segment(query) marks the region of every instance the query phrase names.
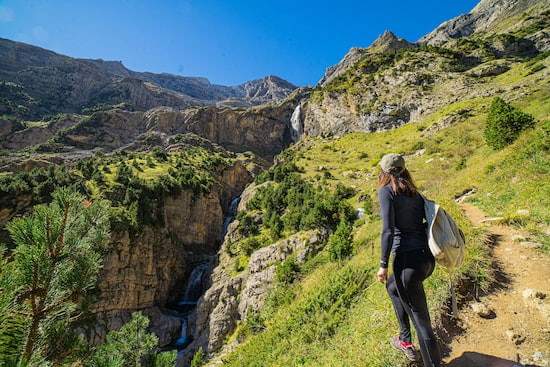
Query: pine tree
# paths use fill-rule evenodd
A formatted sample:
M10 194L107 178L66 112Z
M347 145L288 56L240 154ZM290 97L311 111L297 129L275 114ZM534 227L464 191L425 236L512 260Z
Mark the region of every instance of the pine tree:
M158 337L154 334L146 332L150 320L140 312L136 312L132 314L132 320L124 325L119 331L112 331L108 333L106 342L99 346L90 360L87 365L91 367L139 367L143 366L152 367L165 367L174 365L176 357L176 351L155 354L154 351L158 342Z
M0 359L17 360L18 366L34 365L39 361L57 358L61 355L70 353L64 345L59 345L57 338L63 333L67 341L66 334L72 332L69 326L81 317L81 309L88 299L89 293L95 286L102 261L100 251L109 237L109 223L108 206L106 201L88 201L82 196L68 189L60 189L53 193L52 204L36 206L31 215L13 220L6 226L16 246L9 258L3 257L3 266L0 277L2 315L0 319L0 344L11 345L16 348L10 351L0 346ZM18 342L11 339L23 336Z
M352 236L352 224L346 219L342 219L338 225L334 233L329 237L328 244L328 250L331 260L341 260L351 255L353 249Z
M523 130L533 127L535 121L533 116L523 112L507 103L498 96L492 102L490 108L484 133L487 144L496 150L501 149L515 141Z

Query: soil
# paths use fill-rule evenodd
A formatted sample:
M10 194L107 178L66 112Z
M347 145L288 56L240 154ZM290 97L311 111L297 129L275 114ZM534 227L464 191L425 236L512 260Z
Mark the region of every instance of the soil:
M509 226L501 225L486 216L479 208L464 202L461 207L474 226L485 226L492 234L493 239L492 250L496 267L496 278L495 287L487 294L480 296L462 306L456 320L457 329L443 353L444 365L448 367L510 367L533 366L550 366L550 283L549 279L550 257L536 249L536 245L526 240L527 234ZM487 307L483 317L472 308L476 306ZM538 291L536 298L526 298L524 294L530 290ZM525 238L518 241L512 238L521 235Z

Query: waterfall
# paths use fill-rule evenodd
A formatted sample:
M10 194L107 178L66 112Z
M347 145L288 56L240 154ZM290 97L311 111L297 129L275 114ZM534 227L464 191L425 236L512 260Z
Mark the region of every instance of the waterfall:
M203 293L204 277L209 266L208 263L201 263L193 268L189 276L184 290L179 301L172 308L180 320L181 322L181 330L180 335L176 340L172 342L171 348L179 350L183 350L192 342L192 338L187 335L188 329L188 319L189 314L196 306L198 300Z
M190 275L181 301L179 304L183 304L196 303L202 294L203 290L203 277L205 272L209 265L205 263L197 266L193 269Z
M186 318L181 318L181 333L179 338L175 341L176 346L181 346L186 345L189 339L187 335L187 323L188 323Z
M240 197L235 197L231 202L228 212L229 215L225 217L222 230L222 238L224 238L227 232L228 227L229 225L232 221L233 220L237 210L237 207L240 201Z
M291 137L294 142L298 141L302 135L303 133L303 124L301 118L301 104L298 104L294 110L291 116L290 123L291 121Z
M172 341L170 348L180 351L188 347L193 340L192 336L188 336L188 316L195 308L199 299L204 291L205 276L209 267L209 263L204 262L195 266L191 271L185 285L184 290L178 302L171 307L181 321L181 330L180 335L177 339ZM228 209L228 215L225 217L222 230L224 237L230 224L234 217L241 197L237 197L232 200Z

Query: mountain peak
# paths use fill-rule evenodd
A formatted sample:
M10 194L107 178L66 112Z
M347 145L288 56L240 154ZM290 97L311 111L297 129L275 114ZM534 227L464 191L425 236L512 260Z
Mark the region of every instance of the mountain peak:
M5 84L3 92L4 101L0 107L0 114L12 115L24 119L38 120L45 116L63 113L83 113L123 106L130 110L144 111L159 106L163 106L182 109L192 106L216 105L222 101L231 100L236 105L247 107L263 104L278 103L292 93L297 87L282 79L272 75L256 81L249 82L236 86L226 86L211 84L206 77L187 77L164 73L137 72L127 69L121 61L108 61L100 59L77 59L37 47L0 38L0 78ZM36 70L48 70L40 73Z
M368 48L369 51L373 53L380 53L394 51L405 48L413 47L414 44L402 38L396 36L395 34L388 30L386 30L383 34L378 37Z
M382 34L367 48L363 48L355 47L351 49L337 65L327 68L326 72L323 78L319 81L319 85L325 85L342 74L345 70L367 54L390 52L405 48L413 47L415 44L411 43L404 39L396 36L393 32L387 30Z

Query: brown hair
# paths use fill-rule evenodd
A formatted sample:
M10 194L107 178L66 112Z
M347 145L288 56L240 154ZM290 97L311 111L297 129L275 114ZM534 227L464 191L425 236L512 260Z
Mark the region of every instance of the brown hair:
M379 176L379 188L380 188L388 184L390 184L393 190L397 194L403 194L409 196L415 196L418 192L418 190L414 183L409 171L405 168L399 175L395 175L387 173L381 170Z

